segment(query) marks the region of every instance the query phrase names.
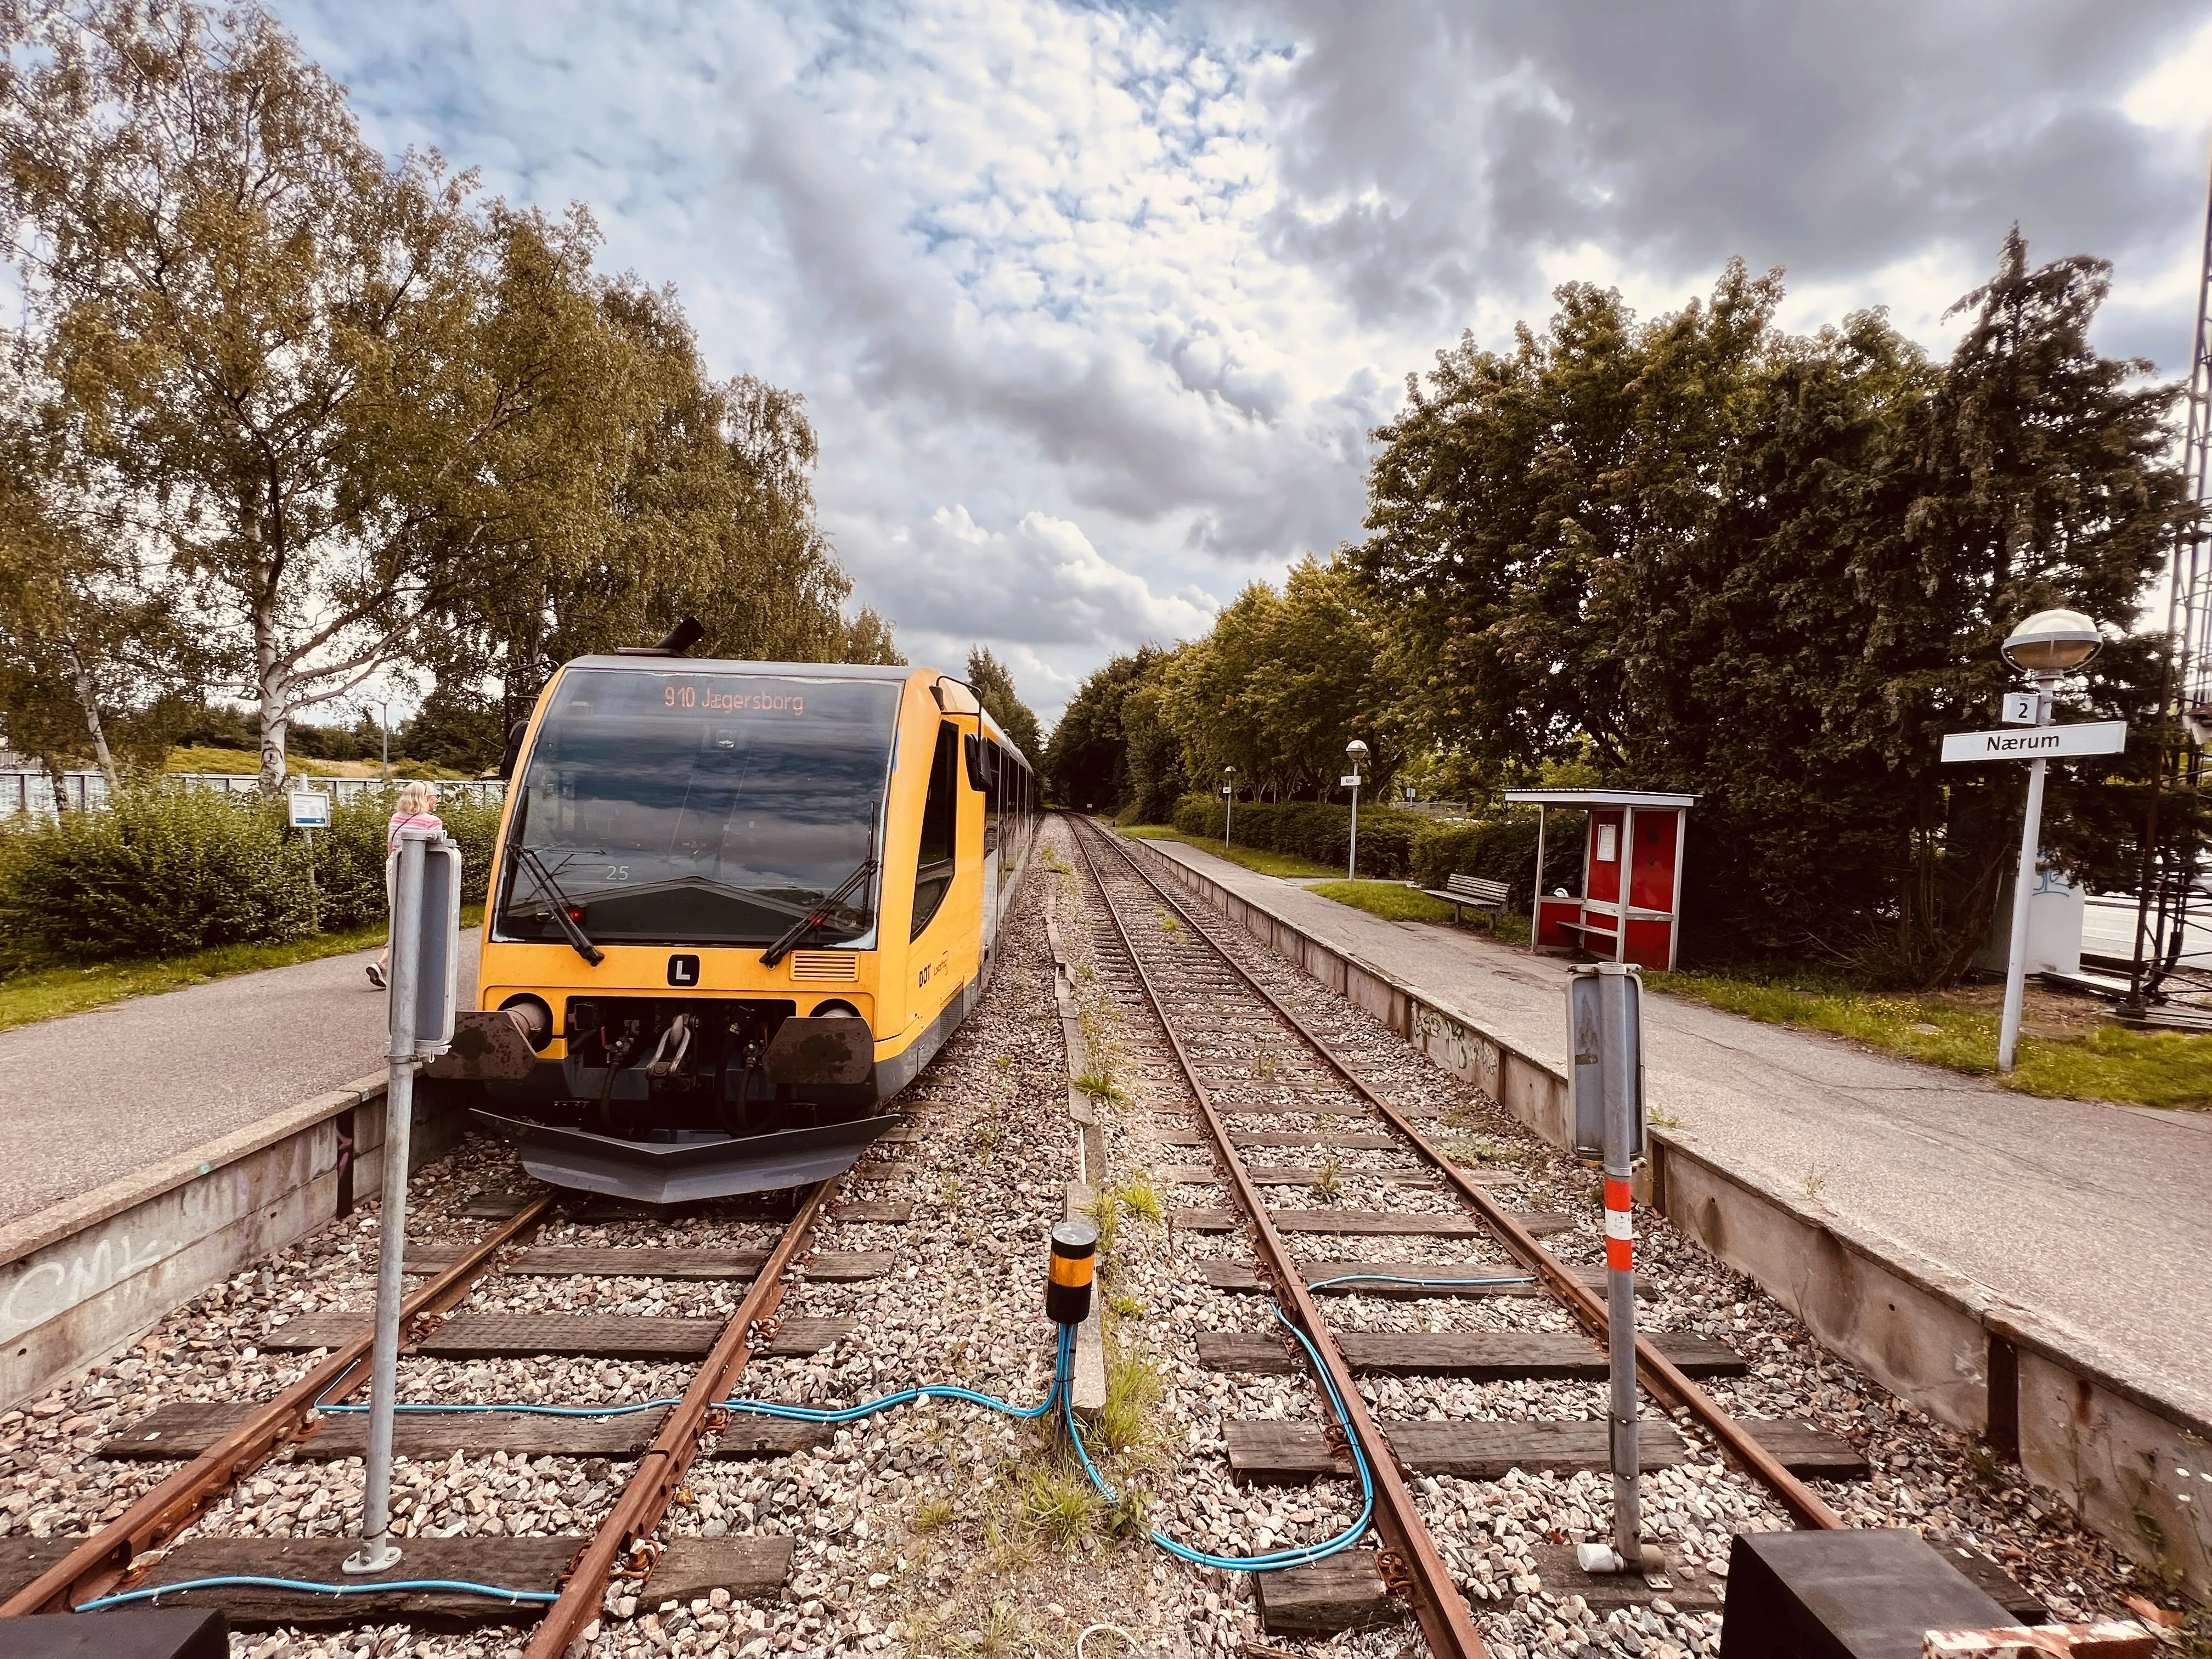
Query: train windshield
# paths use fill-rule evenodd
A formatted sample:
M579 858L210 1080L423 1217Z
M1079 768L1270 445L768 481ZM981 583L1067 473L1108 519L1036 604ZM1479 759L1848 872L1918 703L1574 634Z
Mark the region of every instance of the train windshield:
M770 944L881 854L877 842L901 690L896 682L743 675L673 669L573 669L562 676L532 747L509 840L537 858L508 858L497 936L515 940L560 940L555 890L593 942ZM850 944L872 933L878 882L872 872L848 891L801 945Z

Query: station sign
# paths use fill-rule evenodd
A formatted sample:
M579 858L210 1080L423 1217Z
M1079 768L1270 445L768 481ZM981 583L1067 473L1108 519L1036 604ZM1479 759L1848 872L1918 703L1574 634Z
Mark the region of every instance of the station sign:
M331 796L319 791L303 790L288 793L289 826L297 829L325 829L330 826L331 820Z
M2013 692L2003 694L2000 720L2004 724L2013 726L2031 726L2039 724L2042 717L2040 693L2033 692Z
M1996 760L2031 760L2119 753L2124 751L2128 728L2123 720L1948 734L1944 738L1942 760L1946 763L1968 763Z
M1354 787L1359 785L1362 780L1357 774L1340 775L1340 785L1344 787Z

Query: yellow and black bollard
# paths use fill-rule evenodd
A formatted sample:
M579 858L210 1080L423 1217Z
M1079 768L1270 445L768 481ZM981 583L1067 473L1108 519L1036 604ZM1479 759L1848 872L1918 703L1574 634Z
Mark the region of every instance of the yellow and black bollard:
M1096 1263L1097 1232L1090 1223L1073 1219L1058 1224L1052 1232L1050 1266L1044 1306L1049 1320L1062 1326L1081 1325L1090 1312Z

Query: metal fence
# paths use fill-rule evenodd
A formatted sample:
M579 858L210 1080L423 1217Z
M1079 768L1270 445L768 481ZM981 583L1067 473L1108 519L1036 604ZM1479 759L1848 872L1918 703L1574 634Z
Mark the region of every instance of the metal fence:
M56 811L54 781L49 774L28 769L0 769L0 819L20 815L51 818ZM345 802L396 790L403 781L295 775L285 781L288 790L311 789L332 795L337 802ZM162 781L175 787L202 788L241 797L258 796L258 778L252 775L210 774L166 774ZM70 810L79 811L105 806L108 797L106 781L97 770L64 773L61 786ZM477 804L503 800L507 785L497 779L438 781L441 795L447 799L464 799Z

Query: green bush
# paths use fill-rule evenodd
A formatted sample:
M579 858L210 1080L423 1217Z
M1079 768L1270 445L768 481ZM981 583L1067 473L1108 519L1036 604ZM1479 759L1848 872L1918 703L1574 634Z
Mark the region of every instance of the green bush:
M1234 838L1238 844L1259 849L1295 854L1327 866L1344 866L1349 854L1350 806L1320 802L1239 803L1235 810ZM1419 815L1387 807L1363 807L1359 817L1359 871L1362 877L1403 878L1411 872L1414 841L1430 823ZM1178 801L1172 818L1176 829L1187 835L1219 841L1224 832L1224 808L1219 799L1190 794Z
M1412 854L1413 878L1425 890L1442 890L1449 875L1457 873L1503 881L1509 888L1508 908L1524 915L1530 911L1537 830L1536 819L1533 815L1462 823L1426 823L1416 838ZM1578 814L1555 818L1548 828L1546 851L1546 887L1577 889L1580 879L1583 823Z
M124 791L107 808L0 829L0 967L177 955L227 945L279 941L315 932L372 926L385 915L384 864L389 798L372 794L336 807L331 829L309 834L289 829L282 801L155 785ZM453 800L441 811L447 830L463 848L465 900L483 899L499 807Z

